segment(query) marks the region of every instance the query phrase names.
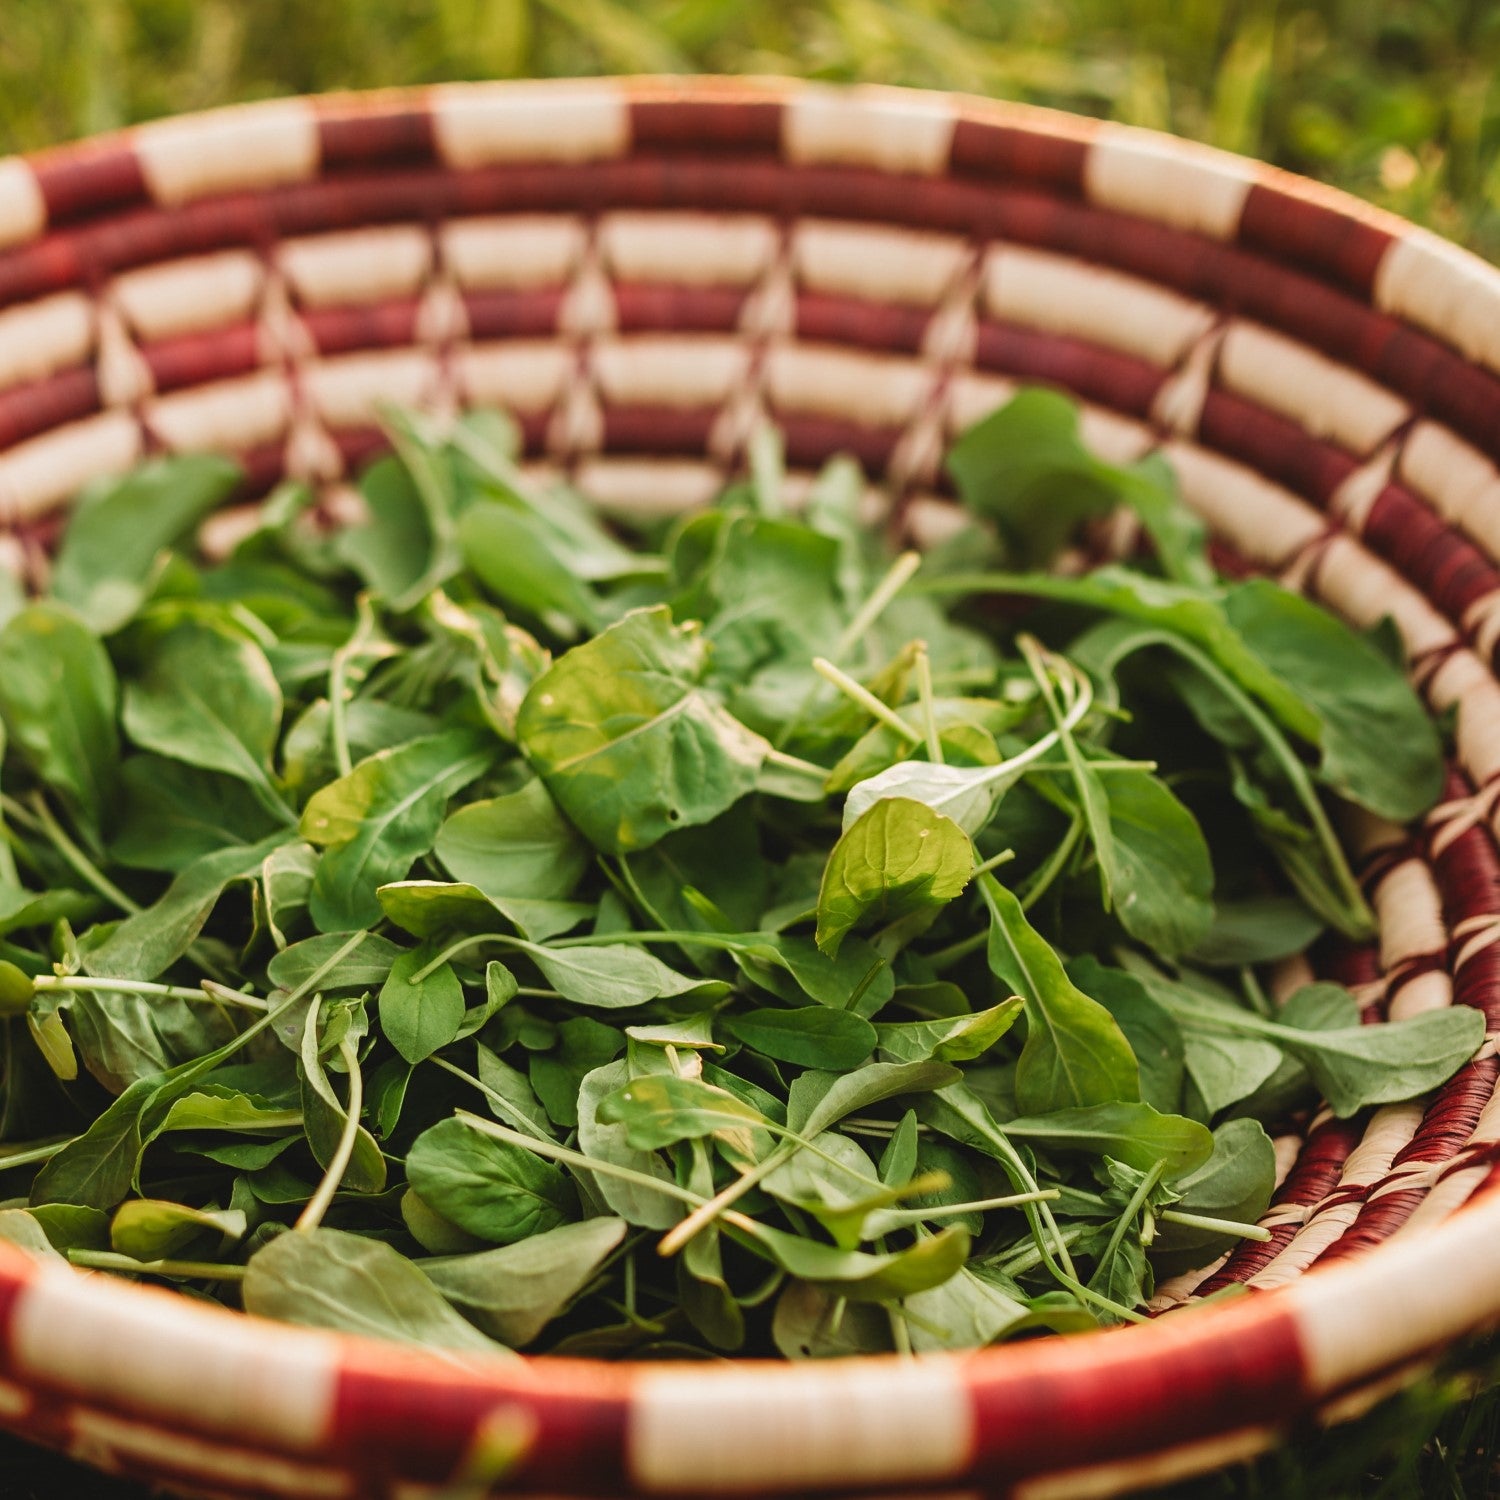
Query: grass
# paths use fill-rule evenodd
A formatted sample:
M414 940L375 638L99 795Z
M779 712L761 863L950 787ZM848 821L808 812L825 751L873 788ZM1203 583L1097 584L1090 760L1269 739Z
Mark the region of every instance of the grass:
M1500 259L1500 90L1500 5L1482 0L824 0L0 0L0 155L156 116L285 93L481 77L690 70L775 73L944 87L1019 98L1182 133L1334 182ZM1332 1500L1414 1496L1477 1497L1495 1493L1493 1453L1500 1438L1500 1355L1493 1346L1466 1349L1440 1372L1341 1430L1298 1434L1274 1456L1168 1492L1173 1500ZM66 1493L73 1480L61 1464L0 1443L0 1497Z

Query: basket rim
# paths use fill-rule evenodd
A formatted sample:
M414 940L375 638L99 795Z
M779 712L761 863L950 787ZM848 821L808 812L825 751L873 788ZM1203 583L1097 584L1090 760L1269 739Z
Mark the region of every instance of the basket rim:
M43 1263L0 1243L0 1325L8 1344L5 1375L209 1436L247 1438L274 1452L316 1455L329 1448L343 1381L400 1393L408 1423L512 1400L541 1408L541 1442L594 1441L614 1448L589 1474L625 1472L642 1489L679 1490L706 1477L670 1452L674 1425L746 1414L708 1477L725 1486L749 1473L767 1488L832 1483L959 1480L985 1463L984 1426L1026 1411L1053 1433L1109 1409L1142 1424L1130 1450L1143 1456L1182 1441L1182 1400L1196 1413L1187 1438L1274 1431L1274 1423L1378 1378L1500 1313L1500 1276L1485 1273L1500 1224L1500 1191L1482 1189L1444 1223L1303 1276L1292 1285L1137 1326L950 1355L856 1357L821 1366L739 1359L726 1367L532 1357L458 1372L439 1356L391 1344L277 1324ZM316 177L321 159L306 146L325 122L539 101L593 120L577 149L607 154L625 111L638 104L754 105L863 114L877 145L895 128L926 120L935 141L964 120L1096 152L1102 145L1181 189L1161 220L1223 237L1228 203L1241 208L1252 186L1271 189L1377 233L1500 302L1500 274L1476 256L1338 189L1165 133L1086 119L1046 108L921 89L812 83L774 77L634 77L467 83L277 99L178 116L0 161L0 257L43 238L50 222L39 180L80 163L158 152L141 190L163 204L272 183L246 180L245 141L264 138L277 184ZM1457 298L1440 306L1382 289L1377 275L1372 299L1468 353L1484 354ZM204 1410L194 1385L219 1386L254 1369L249 1404ZM761 1452L783 1422L806 1444L801 1468ZM1117 190L1142 218L1154 197L1127 182ZM102 1352L140 1337L154 1341L125 1363ZM796 1423L797 1407L821 1397L818 1432ZM1079 1470L1110 1467L1112 1453L1080 1458ZM850 1451L886 1426L864 1459ZM197 150L196 164L176 176L174 165Z

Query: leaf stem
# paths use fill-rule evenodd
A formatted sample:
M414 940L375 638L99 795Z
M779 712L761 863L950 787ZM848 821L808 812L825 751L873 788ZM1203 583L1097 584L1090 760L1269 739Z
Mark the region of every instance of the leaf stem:
M835 662L843 660L920 568L922 560L920 553L909 550L899 555L842 632L834 646L832 656Z
M226 1002L259 1011L267 1009L265 1001L205 980L200 987L179 986L148 981L78 975L74 976L41 975L34 978L33 983L37 991L67 993L114 992L188 1001L216 1003Z
M917 1223L971 1213L981 1213L1023 1206L1027 1204L1054 1201L1062 1195L1057 1188L1039 1189L1033 1191L956 1204L920 1208L883 1210L879 1216L883 1224L893 1224L897 1219L903 1223Z
M459 1110L454 1114L467 1125L482 1133L584 1171L614 1177L657 1192L691 1206L702 1205L705 1201L701 1196L678 1186L674 1180L659 1178L618 1165L604 1159L595 1159L549 1139L534 1139L520 1132L467 1111Z
M1082 835L1084 824L1082 814L1075 814L1062 839L1044 864L1035 872L1024 893L1018 897L1023 911L1031 910L1064 869L1072 855Z
M352 772L353 764L348 740L345 697L349 664L363 649L374 627L374 616L368 591L362 591L356 601L357 620L355 628L347 640L332 655L329 674L329 715L330 733L339 777L346 777Z
M363 1106L363 1083L357 1049L351 1038L346 1035L339 1041L339 1052L349 1074L349 1088L344 1125L334 1153L314 1195L307 1202L294 1225L295 1230L305 1232L317 1228L336 1194L350 1163L357 1140Z
M130 1256L113 1252L72 1249L67 1252L67 1260L79 1267L152 1275L239 1282L248 1273L243 1265L171 1260L139 1261Z
M0 1151L0 1171L47 1161L79 1137L59 1136L10 1151Z
M919 745L923 739L922 733L909 724L893 709L827 658L815 657L812 662L814 670L852 701L895 733L909 745Z
M105 876L66 832L50 811L41 795L38 791L31 798L31 813L35 823L73 870L100 895L120 909L131 915L141 912L142 907ZM20 805L5 796L0 801L13 817Z
M972 874L976 878L1014 860L1017 856L1015 849L1007 848L988 858L976 864Z
M1159 1210L1156 1216L1159 1220L1187 1227L1231 1235L1254 1241L1265 1242L1271 1240L1271 1232L1260 1226L1174 1209Z
M918 650L916 658L916 670L918 693L929 760L935 764L944 764L944 756L935 713L931 664L925 641Z

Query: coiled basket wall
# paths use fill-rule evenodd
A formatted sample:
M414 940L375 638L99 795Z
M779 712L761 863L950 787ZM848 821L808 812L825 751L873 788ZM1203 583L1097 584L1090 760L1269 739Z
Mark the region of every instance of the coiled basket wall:
M1224 566L1274 572L1366 627L1392 617L1433 713L1457 713L1446 801L1419 827L1351 826L1349 836L1382 927L1378 947L1320 952L1325 971L1356 989L1371 1022L1456 1003L1484 1010L1493 1040L1436 1096L1345 1122L1320 1113L1277 1142L1283 1177L1260 1243L1162 1287L1150 1325L955 1356L816 1364L607 1365L547 1359L457 1369L433 1356L240 1318L167 1294L44 1267L0 1245L0 1424L108 1467L210 1495L437 1497L497 1475L519 1494L873 1491L977 1487L1030 1500L1117 1492L1251 1454L1297 1419L1355 1409L1449 1339L1500 1317L1500 1060L1500 862L1494 830L1500 787L1500 275L1467 253L1350 199L1249 162L1146 132L948 95L706 80L463 85L392 95L285 101L176 120L0 166L0 560L36 578L76 489L158 451L220 449L245 463L247 505L285 474L318 483L330 518L348 501L341 481L379 446L378 404L505 406L520 418L534 460L567 473L607 511L670 513L709 500L763 415L782 426L795 467L854 452L891 527L923 541L951 520L939 469L947 439L1024 382L1049 382L1084 400L1089 442L1114 459L1159 447L1216 535ZM233 510L211 523L208 546L238 525ZM1235 1285L1248 1294L1187 1307Z

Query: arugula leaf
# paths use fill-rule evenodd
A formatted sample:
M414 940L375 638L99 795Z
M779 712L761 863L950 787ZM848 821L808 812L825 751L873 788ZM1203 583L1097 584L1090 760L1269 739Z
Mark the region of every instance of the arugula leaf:
M1056 556L1081 521L1123 504L1135 510L1151 535L1167 575L1192 584L1212 583L1213 573L1205 552L1205 530L1200 520L1177 498L1173 475L1163 460L1155 455L1128 469L1095 458L1080 441L1078 407L1060 394L1044 389L1025 390L969 429L950 450L946 463L968 507L996 518L1025 566L1043 567Z
M457 1119L443 1119L415 1139L406 1158L407 1180L424 1201L450 1222L490 1244L509 1244L557 1226L574 1215L574 1196L564 1176L553 1164L520 1148L481 1134Z
M98 638L76 616L60 604L34 603L13 616L0 632L0 711L8 740L38 778L62 797L75 821L95 834L103 822L102 813L113 805L119 752L115 720L118 690L114 667Z
M443 1351L455 1351L492 1357L506 1352L454 1310L417 1266L382 1241L334 1229L321 1228L308 1232L291 1231L277 1235L251 1256L241 1288L245 1310L263 1317Z
M234 463L214 455L195 454L151 461L119 479L95 488L81 497L70 517L50 577L50 591L55 598L72 608L91 628L106 636L126 624L140 609L168 549L232 493L241 476Z
M994 973L1024 1000L1029 1029L1016 1072L1016 1099L1023 1110L1033 1114L1140 1099L1139 1068L1127 1040L1109 1011L1079 990L1068 978L1059 958L1027 921L1017 898L988 875L981 877L981 890L991 918L988 958Z
M280 728L283 706L281 689L263 650L245 634L222 621L206 617L183 619L152 638L145 674L126 684L121 722L130 738L138 747L246 782L255 789L263 804L287 824L292 820L273 782L271 763Z
M371 926L382 913L375 889L405 876L415 858L430 848L440 826L447 800L484 771L494 756L484 737L470 731L449 731L377 753L356 765L350 774L323 786L308 802L299 825L302 838L324 850L313 884L310 905L314 922L324 933Z
M936 910L962 893L969 880L975 858L969 838L957 824L920 803L898 797L878 800L843 833L829 857L819 894L817 944L822 951L836 955L846 933L864 921L892 922L918 911Z
M490 897L510 896L537 899L569 898L591 862L590 852L571 825L562 817L542 781L532 780L515 793L468 804L454 813L440 827L435 842L436 855L455 880L473 885Z
M702 686L708 665L708 646L699 632L674 625L665 606L636 611L562 657L534 683L521 708L517 726L521 747L566 815L600 851L615 854L648 847L676 828L708 822L751 791L770 746L729 714Z

